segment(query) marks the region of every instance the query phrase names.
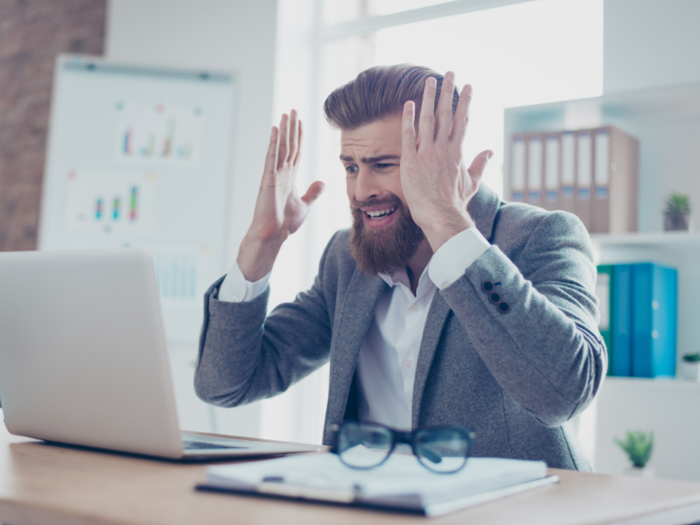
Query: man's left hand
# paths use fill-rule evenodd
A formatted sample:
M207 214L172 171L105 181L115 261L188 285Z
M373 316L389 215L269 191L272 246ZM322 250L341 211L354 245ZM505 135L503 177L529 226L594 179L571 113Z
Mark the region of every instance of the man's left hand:
M447 72L443 81L437 110L435 114L436 79L431 77L426 80L418 126L418 137L416 141L415 120L415 102L409 101L404 105L402 125L402 153L400 165L401 182L404 195L414 221L424 232L433 252L457 233L475 225L467 210L467 205L478 190L483 171L492 154L490 150L482 151L467 168L462 157L462 146L467 129L469 104L471 99L471 86L466 85L461 93L456 113L453 118L452 108L455 85L453 72Z

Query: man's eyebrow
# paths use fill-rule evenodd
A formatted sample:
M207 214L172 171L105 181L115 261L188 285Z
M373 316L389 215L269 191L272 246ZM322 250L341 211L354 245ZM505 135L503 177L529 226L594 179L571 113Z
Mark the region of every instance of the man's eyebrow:
M381 155L374 157L363 157L361 160L362 163L369 164L381 162L387 160L400 160L400 155ZM346 156L341 155L340 158L341 161L350 162L354 162L354 158Z

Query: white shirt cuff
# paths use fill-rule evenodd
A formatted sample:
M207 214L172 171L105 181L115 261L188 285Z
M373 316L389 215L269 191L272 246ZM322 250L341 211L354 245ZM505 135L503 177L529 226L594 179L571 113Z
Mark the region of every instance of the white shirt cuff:
M442 245L433 256L430 262L428 273L431 279L439 289L448 287L460 278L469 266L488 250L491 245L477 228L471 227L457 234Z
M266 289L269 283L271 272L256 282L248 282L245 278L237 263L235 261L219 289L218 298L220 301L231 302L245 302L250 301L261 295Z

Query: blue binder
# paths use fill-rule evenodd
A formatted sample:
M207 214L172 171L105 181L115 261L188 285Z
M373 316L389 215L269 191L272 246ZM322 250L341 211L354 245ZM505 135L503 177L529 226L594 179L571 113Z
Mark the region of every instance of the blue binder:
M632 372L635 377L674 377L676 373L676 335L677 313L677 270L651 263L632 264L632 294L633 298L632 315Z
M613 265L613 300L612 323L612 344L614 351L612 355L612 376L632 376L632 266L628 264Z

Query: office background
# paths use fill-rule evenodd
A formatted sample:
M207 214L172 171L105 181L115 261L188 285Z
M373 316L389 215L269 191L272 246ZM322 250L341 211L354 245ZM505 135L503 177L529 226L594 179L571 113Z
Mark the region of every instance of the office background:
M0 4L0 250L35 249L54 56L59 53L84 53L132 63L235 71L239 92L232 153L228 264L232 262L251 218L270 127L283 111L296 107L308 124L300 188L319 178L329 185L302 230L286 244L273 274L273 303L288 300L311 283L321 251L333 230L349 224L342 171L337 160L337 134L325 126L319 108L329 91L373 64L408 61L456 71L460 83L474 83L475 97L467 154L489 146L497 153L486 174L487 184L501 192L503 172L503 108L606 94L700 83L696 58L700 37L695 26L700 16L700 3L695 0L460 0L444 3L437 0L390 1L386 0L236 0L3 0ZM231 410L214 409L198 403L191 394L190 376L195 348L191 341L170 341L180 402L188 426L234 434L318 443L327 387L327 373L323 369L278 398ZM663 197L672 190L688 193L694 203L700 202L700 181L692 167L658 175L658 214L663 206Z

